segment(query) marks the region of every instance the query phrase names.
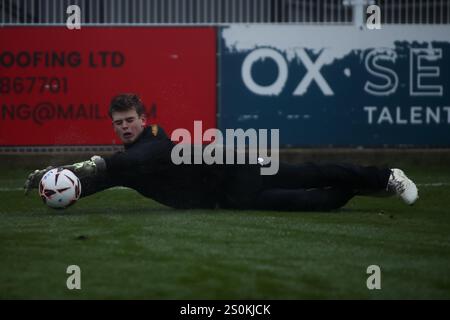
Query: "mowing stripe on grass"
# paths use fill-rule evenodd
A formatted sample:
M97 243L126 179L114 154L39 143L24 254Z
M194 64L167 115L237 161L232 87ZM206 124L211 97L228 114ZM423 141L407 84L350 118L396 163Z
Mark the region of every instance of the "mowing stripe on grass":
M435 183L423 183L415 184L419 187L435 187L450 186L450 182L437 182ZM25 189L21 188L10 188L6 187L4 188L0 188L0 192L23 191ZM107 190L120 190L129 189L131 188L123 187L114 187Z

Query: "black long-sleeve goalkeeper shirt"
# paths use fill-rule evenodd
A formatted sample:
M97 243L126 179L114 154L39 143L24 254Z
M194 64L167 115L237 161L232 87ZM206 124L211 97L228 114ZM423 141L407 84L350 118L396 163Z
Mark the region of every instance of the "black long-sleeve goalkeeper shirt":
M247 202L251 202L260 187L259 167L254 165L226 165L186 164L174 165L171 159L171 154L174 144L160 127L152 126L145 129L135 142L125 146L124 152L118 152L105 159L107 171L105 175L82 180L82 196L86 196L113 186L124 186L134 189L144 196L151 198L165 205L176 208L213 208L218 207L245 208Z

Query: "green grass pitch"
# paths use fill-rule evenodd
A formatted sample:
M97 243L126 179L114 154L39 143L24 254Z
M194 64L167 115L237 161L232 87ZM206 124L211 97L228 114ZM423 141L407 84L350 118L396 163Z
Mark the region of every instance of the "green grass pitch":
M420 201L410 208L396 198L379 198L357 197L341 210L329 213L205 210L180 211L167 208L141 196L132 190L109 190L83 199L67 210L53 210L43 205L36 192L26 198L20 189L28 170L1 170L0 179L0 299L26 298L75 299L371 299L450 299L450 167L410 167L405 170L419 185ZM66 286L67 275L66 270L69 265L78 265L81 269L81 290L69 290ZM368 276L367 267L371 265L378 265L381 269L381 290L368 290L366 283Z

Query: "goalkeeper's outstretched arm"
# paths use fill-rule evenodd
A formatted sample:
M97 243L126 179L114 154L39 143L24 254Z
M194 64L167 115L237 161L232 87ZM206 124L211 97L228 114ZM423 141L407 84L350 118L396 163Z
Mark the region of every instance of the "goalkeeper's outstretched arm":
M117 186L112 179L107 175L105 160L99 156L93 156L91 159L70 165L64 165L60 167L73 171L72 172L80 179L82 188L81 197L87 196L114 186ZM36 170L29 175L26 180L24 185L25 195L29 193L31 189L37 189L40 181L46 172L53 168L51 166L41 170Z

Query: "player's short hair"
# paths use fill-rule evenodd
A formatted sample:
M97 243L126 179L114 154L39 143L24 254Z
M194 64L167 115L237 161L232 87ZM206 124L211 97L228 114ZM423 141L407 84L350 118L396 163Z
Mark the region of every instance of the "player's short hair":
M111 101L109 111L109 117L112 118L112 112L121 112L130 110L135 109L139 117L145 113L145 108L139 96L135 94L131 93L121 94L114 97Z

